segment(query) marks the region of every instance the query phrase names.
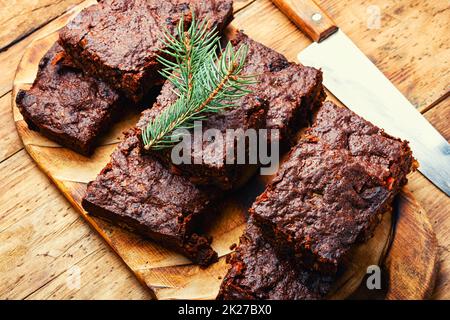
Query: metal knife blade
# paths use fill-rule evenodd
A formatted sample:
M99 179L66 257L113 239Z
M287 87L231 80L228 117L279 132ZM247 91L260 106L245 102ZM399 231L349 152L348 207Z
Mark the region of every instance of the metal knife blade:
M419 171L450 197L450 145L439 133L366 56L356 46L340 29L332 35L319 43L315 42L299 53L298 58L302 64L322 69L325 87L331 91L340 101L353 111L383 129L389 134L409 141L413 154L420 163Z

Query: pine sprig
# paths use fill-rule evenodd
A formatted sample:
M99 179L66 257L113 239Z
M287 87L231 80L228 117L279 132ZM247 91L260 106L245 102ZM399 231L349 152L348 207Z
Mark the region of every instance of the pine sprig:
M176 129L192 129L195 121L205 120L209 114L218 112L223 109L235 106L235 101L251 92L246 88L255 81L254 77L241 75L248 52L248 46L241 46L236 50L230 41L219 57L216 52L220 50L219 39L215 30L208 30L207 20L197 24L194 16L190 28L185 32L183 18L177 26L177 36L173 36L167 31L164 36L164 42L167 48L163 53L170 58L159 56L159 61L163 66L161 74L174 85L174 90L178 97L174 103L162 111L158 116L151 120L142 133L142 139L146 150L152 149L157 150L172 147L180 137L173 133Z
M198 71L203 61L207 57L214 51L220 38L214 28L208 31L207 21L197 22L193 14L193 20L187 32L185 32L185 28L184 19L181 19L177 27L177 36L174 35L166 28L162 41L166 48L158 58L158 60L164 68L159 72L173 84L178 91L177 94L180 95L187 94L186 90L192 87L192 81L194 76ZM162 56L165 55L170 58Z

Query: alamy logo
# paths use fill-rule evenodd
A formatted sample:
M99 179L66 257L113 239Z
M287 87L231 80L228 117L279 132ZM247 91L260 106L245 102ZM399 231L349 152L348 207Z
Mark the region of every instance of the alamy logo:
M224 131L211 128L204 131L200 120L194 123L194 130L180 129L175 130L172 135L173 139L178 142L172 149L171 154L172 163L176 165L185 164L209 164L214 165L229 164L237 164L262 165L260 171L261 175L272 175L277 171L279 162L279 145L280 135L278 129L261 129L257 130L253 129L228 129Z
M381 10L379 6L375 5L371 5L366 8L367 19L367 28L370 29L380 29L381 27Z
M81 287L81 272L80 268L76 265L73 265L67 272L66 285L69 290L79 290Z
M368 279L367 277L366 285L369 290L380 290L381 288L381 270L379 266L375 265L370 265L367 269Z

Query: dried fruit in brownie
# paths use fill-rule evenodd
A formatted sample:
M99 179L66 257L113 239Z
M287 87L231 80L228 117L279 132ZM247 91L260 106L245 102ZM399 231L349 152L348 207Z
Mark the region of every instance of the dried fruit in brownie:
M101 132L107 129L113 117L118 110L121 100L118 94L108 85L101 81L85 75L82 71L75 69L60 45L55 44L40 61L38 74L30 90L20 90L16 99L17 105L25 120L31 128L39 131L44 135L53 140L84 155L92 154L97 139Z
M414 161L407 143L384 134L384 132L347 109L338 107L327 101L319 111L314 126L307 132L307 138L294 147L280 169L276 177L269 185L263 194L259 196L249 212L268 236L283 249L288 248L294 251L300 263L309 268L331 273L335 272L345 256L355 244L371 236L382 215L391 205L394 197L407 180L406 175L411 171Z

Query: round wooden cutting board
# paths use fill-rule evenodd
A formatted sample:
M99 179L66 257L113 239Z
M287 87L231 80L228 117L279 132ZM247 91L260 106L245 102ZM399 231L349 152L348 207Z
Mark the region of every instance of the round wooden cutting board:
M130 111L102 140L94 155L88 158L64 148L28 128L15 104L15 98L19 89L28 89L34 81L40 59L57 39L57 30L66 24L71 17L83 8L76 7L50 24L54 27L48 35L32 43L26 50L17 70L14 82L12 106L14 118L18 132L27 151L36 162L80 213L117 253L142 283L150 289L157 299L215 299L222 279L229 268L224 259L231 252L230 247L233 243L237 243L245 225L247 209L255 197L264 189L267 180L257 176L238 194L229 196L220 209L221 213L211 225L208 232L213 236L213 247L219 254L220 260L205 270L192 264L185 258L150 241L88 215L80 205L87 183L95 178L97 174L107 163L110 155L121 138L121 132L135 124L139 115ZM437 244L432 228L424 211L406 188L397 198L393 211L385 214L383 220L372 239L355 249L347 263L346 270L336 284L330 299L378 297L389 299L421 299L429 297L432 291L436 273L437 253ZM369 265L381 265L385 279L383 291L374 293L367 290L365 284L361 284Z

